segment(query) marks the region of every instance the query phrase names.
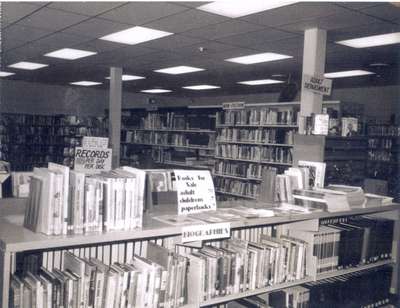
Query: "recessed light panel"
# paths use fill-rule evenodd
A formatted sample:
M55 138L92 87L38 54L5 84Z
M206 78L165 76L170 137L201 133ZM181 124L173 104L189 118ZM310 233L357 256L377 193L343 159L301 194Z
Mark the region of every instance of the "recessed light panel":
M266 52L268 53L262 53L245 56L232 58L228 59L225 59L225 61L243 64L247 65L252 64L275 61L284 59L293 58L292 56L285 55L281 54Z
M175 75L180 74L190 73L193 72L204 71L204 69L200 68L193 67L187 66L177 66L175 67L165 68L163 69L155 70L155 72L163 73Z
M0 77L5 77L13 75L15 75L15 73L10 72L0 71Z
M101 37L100 39L124 44L133 45L152 40L167 36L174 34L172 33L144 27L137 26L131 28L114 33Z
M146 93L158 94L159 93L167 93L172 92L171 90L163 89L149 89L145 90L141 90L141 92Z
M280 7L295 3L295 2L284 1L274 0L253 0L249 1L239 0L234 1L216 1L197 7L197 9L224 16L232 18L242 17L247 15Z
M376 35L364 37L353 39L338 41L335 43L355 48L363 48L379 46L387 45L396 44L400 43L400 32L395 32L397 33L391 33L379 35Z
M216 89L220 88L220 86L208 85L196 85L192 86L187 86L183 87L184 89L195 90L207 90Z
M89 87L87 86L93 86L102 84L101 82L87 81L78 81L77 82L73 82L69 83L72 85L83 86Z
M46 64L37 63L31 62L22 61L22 62L15 63L8 66L9 67L19 69L30 70L34 70L38 69L49 66Z
M238 82L238 84L251 85L262 85L275 84L284 83L284 81L269 79L262 79L260 80L256 80L242 81Z
M132 75L124 74L122 76L122 81L129 81L134 80L145 79L145 77L141 76ZM106 77L106 79L110 79L110 77Z
M351 77L368 75L375 74L375 73L369 71L361 70L348 70L350 71L345 71L326 73L325 72L324 77L329 78L340 78Z
M64 48L45 54L44 56L69 60L74 60L90 56L97 54L97 52L88 51L75 49L69 48Z

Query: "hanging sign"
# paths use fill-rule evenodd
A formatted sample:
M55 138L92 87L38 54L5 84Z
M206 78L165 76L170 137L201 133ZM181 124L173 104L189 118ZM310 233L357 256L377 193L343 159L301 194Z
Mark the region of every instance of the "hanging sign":
M182 243L192 242L199 241L226 238L230 237L230 222L224 222L222 223L206 224L187 226L182 227Z
M225 102L227 103L223 103L222 106L223 110L227 110L240 109L244 109L245 107L245 102Z
M177 191L178 209L178 215L185 215L205 211L216 210L216 200L213 181L210 172L205 170L174 170Z
M332 80L330 79L319 78L312 76L304 74L303 76L303 80L302 89L306 91L311 91L311 92L323 95L329 95L331 94L332 86Z

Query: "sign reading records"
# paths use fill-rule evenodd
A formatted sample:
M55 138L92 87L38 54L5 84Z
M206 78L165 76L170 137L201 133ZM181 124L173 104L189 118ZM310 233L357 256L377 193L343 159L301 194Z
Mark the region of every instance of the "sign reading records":
M99 173L103 171L107 171L111 170L112 150L108 148L108 138L100 137L84 137L82 141L82 147L75 147L74 168L77 172L78 171L91 174L95 173Z
M216 200L213 182L209 171L203 170L174 170L176 181L178 208L178 215L185 215L203 211L216 210Z

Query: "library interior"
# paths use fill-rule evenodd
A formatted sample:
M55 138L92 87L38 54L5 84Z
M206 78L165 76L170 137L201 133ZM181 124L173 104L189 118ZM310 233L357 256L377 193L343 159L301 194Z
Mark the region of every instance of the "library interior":
M400 308L400 1L284 1L280 0L154 1L119 1L0 1L0 308L195 308L200 307L223 308Z

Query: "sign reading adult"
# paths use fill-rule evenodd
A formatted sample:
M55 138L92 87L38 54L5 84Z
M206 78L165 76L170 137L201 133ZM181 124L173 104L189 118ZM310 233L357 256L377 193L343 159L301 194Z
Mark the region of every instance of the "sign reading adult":
M182 229L182 243L192 242L199 241L224 238L230 237L230 222L222 222L224 223L206 224L190 226L184 226Z
M216 200L213 182L209 171L203 170L174 170L177 191L178 209L178 215L185 215L203 211L216 210Z
M303 90L307 91L311 91L311 92L323 95L329 95L331 94L332 86L332 80L328 79L321 78L317 78L317 77L304 74L303 77L303 84L302 86Z

